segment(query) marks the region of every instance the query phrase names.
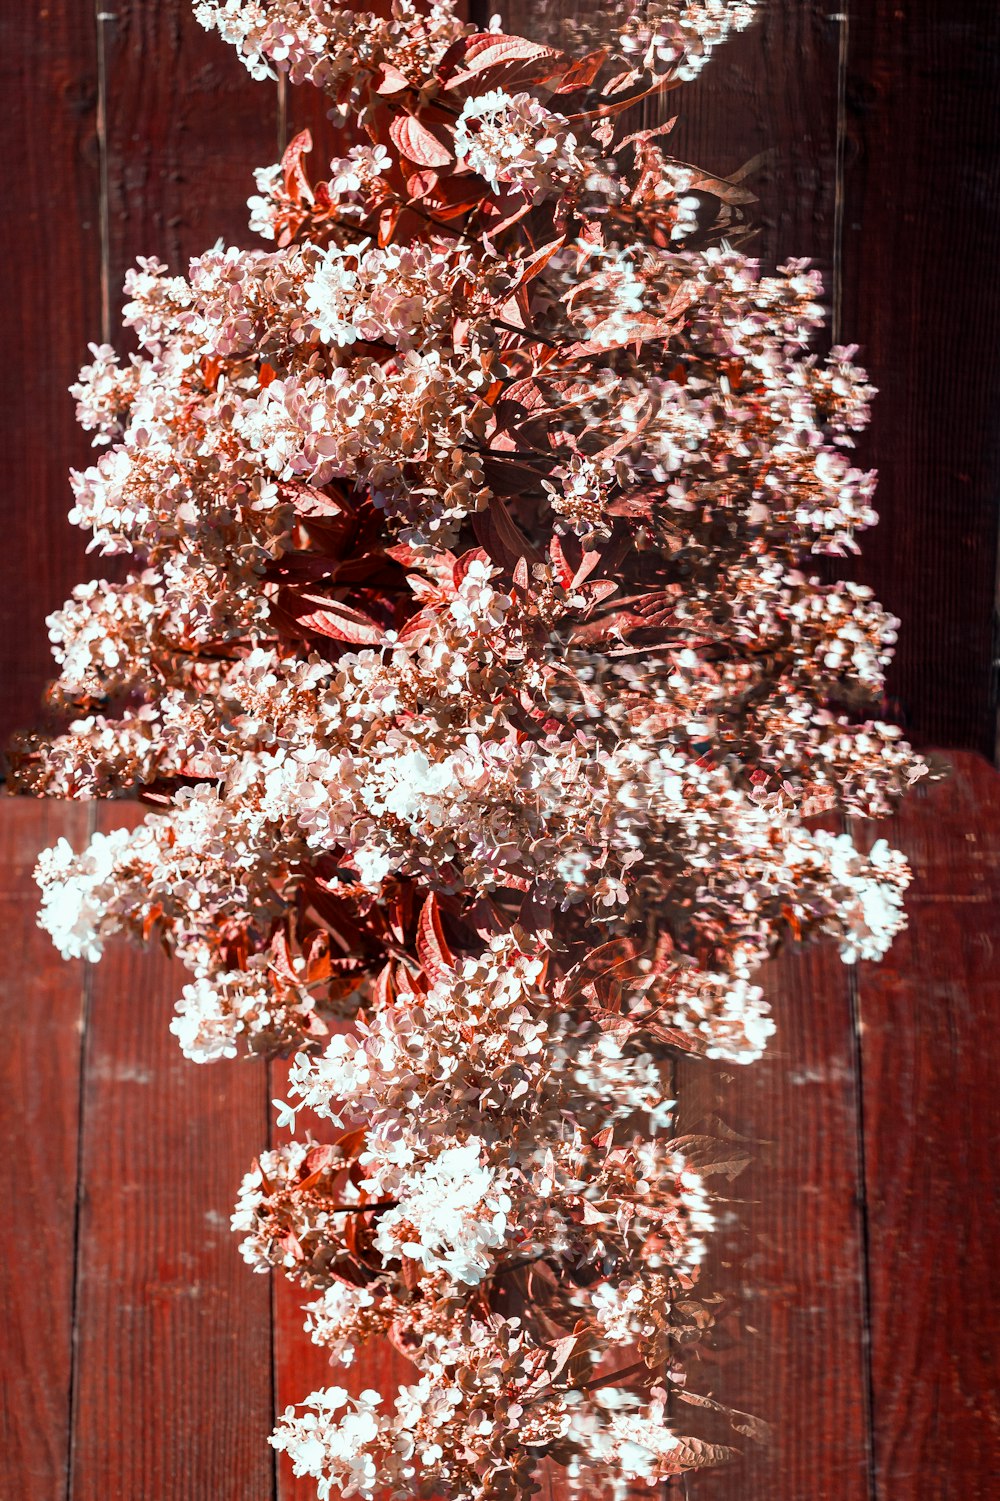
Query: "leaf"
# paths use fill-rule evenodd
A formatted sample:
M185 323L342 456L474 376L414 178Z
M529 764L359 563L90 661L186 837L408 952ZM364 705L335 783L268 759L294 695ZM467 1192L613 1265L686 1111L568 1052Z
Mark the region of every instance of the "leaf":
M572 1334L555 1341L551 1348L552 1361L549 1371L550 1380L554 1381L565 1367L578 1343L578 1338L576 1334Z
M544 267L552 257L565 243L566 236L564 234L540 249L522 262L515 279L508 288L509 294L514 294L539 274Z
M713 1399L691 1391L681 1386L675 1386L672 1390L673 1397L686 1404L720 1413L726 1417L735 1431L758 1442L769 1442L772 1436L771 1426L759 1418L728 1407Z
M471 73L480 73L500 63L560 59L564 54L523 37L498 34L494 32L477 33L470 38L465 53L466 70Z
M411 202L416 203L426 198L436 187L440 180L438 172L431 168L423 168L407 178L406 189Z
M389 129L390 137L401 153L417 166L436 167L448 165L454 160L452 151L433 133L413 115L395 115Z
M573 61L567 69L554 92L558 95L568 94L582 88L588 87L593 84L608 56L608 49L602 48Z
M671 132L675 126L679 117L675 116L663 124L652 128L638 131L626 137L616 145L616 152L624 149L630 145L638 144L644 145Z
M738 1457L738 1451L729 1446L708 1443L690 1436L677 1436L677 1447L671 1450L671 1459L676 1462L678 1470L686 1468L702 1468L724 1464Z
M280 926L273 935L271 942L271 948L272 962L276 972L281 974L286 979L297 985L301 984L301 978L296 971L293 965L286 932Z
M566 54L519 37L484 33L470 39L464 59L465 66L448 78L446 88L461 94L468 89L481 96L497 88L512 92L526 85L544 83L563 76L567 63Z
M679 1151L695 1170L704 1175L721 1174L733 1181L752 1161L751 1153L734 1149L716 1138L703 1135L685 1135L672 1139L671 1147Z
M721 178L689 166L694 178L688 190L690 193L703 192L711 194L730 206L751 204L758 201L757 195L750 190L740 186L732 180Z
M402 92L412 87L411 82L403 72L388 62L382 61L376 71L375 92L382 96L388 96Z
M421 910L418 920L415 945L422 967L432 981L447 981L454 978L455 961L444 934L437 897L432 892L427 898Z
M587 599L590 606L594 606L602 602L616 592L619 586L615 580L596 580L581 585L581 591Z
M392 240L403 206L400 202L393 201L383 207L380 211L378 225L378 243L381 248L388 245Z
M284 492L291 503L297 515L308 517L329 517L348 514L347 509L343 502L310 485L295 483L287 486Z
M539 554L510 516L502 501L495 496L489 507L473 514L473 529L477 538L492 560L502 567L512 570L522 556L533 562L541 561Z
M294 617L299 626L312 633L354 644L377 644L383 641L385 633L383 627L362 611L334 599L304 591L283 590L282 604Z
M456 589L460 586L473 564L477 562L485 563L489 562L489 555L482 547L467 550L453 562L453 582Z
M311 204L313 195L302 164L302 157L312 150L313 144L310 130L306 129L296 135L288 145L281 159L281 167L283 172L285 191L295 204L300 205L304 199Z

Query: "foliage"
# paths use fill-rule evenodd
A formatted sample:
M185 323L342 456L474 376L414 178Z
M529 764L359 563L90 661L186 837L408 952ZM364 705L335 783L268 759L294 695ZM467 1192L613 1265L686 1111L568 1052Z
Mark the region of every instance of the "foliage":
M668 157L663 129L632 130L628 108L681 85L752 5L712 0L614 7L610 41L582 54L460 24L441 0L397 0L389 20L321 0L199 0L196 15L235 44L255 77L276 69L326 90L346 143L323 182L307 175L308 133L258 176L251 223L273 249L212 248L179 277L149 259L128 275L124 318L141 351L124 360L98 346L73 391L102 456L74 479L74 522L92 531L96 550L129 558L127 580L86 584L49 620L67 732L20 748L21 788L80 797L141 792L153 809L142 825L41 856L42 921L64 953L96 959L112 934L157 935L191 970L172 1028L196 1062L248 1051L296 1050L288 1120L305 1107L335 1130L264 1154L245 1180L234 1220L252 1266L282 1268L308 1288L311 1336L348 1365L361 1338L388 1333L418 1368L393 1401L328 1387L285 1415L273 1439L326 1494L497 1498L531 1494L541 1459L554 1458L588 1497L720 1460L726 1451L674 1434L663 1419L668 1383L684 1386L677 1355L709 1319L692 1294L713 1216L705 1181L733 1149L671 1134L668 1061L676 1048L742 1063L758 1057L773 1026L755 972L783 940L834 937L846 962L881 955L901 923L906 864L881 840L866 855L819 815L883 816L926 766L876 713L896 625L858 584L820 584L808 559L856 550L855 534L873 522L873 478L850 463L872 392L850 349L809 352L823 319L819 277L800 261L767 275L719 230L736 222L747 191Z

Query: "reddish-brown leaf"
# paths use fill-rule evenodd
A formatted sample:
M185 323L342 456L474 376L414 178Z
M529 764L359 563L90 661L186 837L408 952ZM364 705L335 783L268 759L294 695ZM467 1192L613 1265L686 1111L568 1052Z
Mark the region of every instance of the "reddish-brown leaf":
M284 589L282 593L281 603L288 612L292 614L301 628L319 635L355 644L376 644L382 641L385 633L383 627L362 611L332 598L297 589Z
M382 62L376 72L375 93L384 96L390 96L404 91L412 87L409 79L397 68L388 62Z
M566 70L554 92L558 95L571 93L581 88L589 87L595 80L608 56L608 49L600 49L573 61Z
M281 159L281 166L283 171L285 191L295 204L300 204L304 198L311 203L312 191L302 164L302 157L312 150L313 143L310 130L306 129L296 135L288 145Z
M412 114L396 115L389 127L390 137L397 148L408 160L418 166L435 168L448 165L454 160L453 153L441 139Z
M455 968L454 957L444 935L436 894L430 893L422 907L418 921L416 937L416 950L424 971L432 981L445 981L453 977Z

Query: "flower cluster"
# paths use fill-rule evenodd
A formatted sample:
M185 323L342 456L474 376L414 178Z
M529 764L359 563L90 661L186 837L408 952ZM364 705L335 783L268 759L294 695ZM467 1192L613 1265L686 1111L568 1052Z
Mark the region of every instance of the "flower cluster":
M448 1495L462 1501L531 1495L540 1463L559 1462L577 1494L614 1496L726 1456L664 1422L666 1390L708 1313L692 1297L712 1221L712 1143L674 1137L668 1066L677 1049L743 1064L759 1056L773 1030L761 966L786 940L833 939L846 963L881 956L902 924L906 863L881 840L855 843L843 821L882 818L926 768L879 708L897 625L861 585L820 581L813 559L853 552L873 513L874 478L851 460L873 393L850 348L811 352L823 319L819 276L799 260L768 274L704 219L697 170L668 158L654 130L625 134L624 107L690 76L752 6L713 0L609 7L613 41L586 56L460 24L438 0L396 0L388 20L329 0L199 0L195 14L234 44L256 76L274 68L326 90L338 121L367 130L310 181L305 133L257 177L250 215L265 248L214 247L179 274L145 259L128 275L124 318L139 344L126 363L97 345L72 394L100 453L73 481L73 521L125 564L117 581L85 584L49 620L65 732L21 743L14 770L23 790L78 797L143 794L152 806L142 824L41 856L42 922L63 954L96 960L113 935L157 936L191 971L170 1028L197 1063L247 1052L294 1053L286 1115L330 1130L263 1154L245 1179L233 1223L252 1267L279 1268L310 1290L306 1327L345 1366L365 1338L389 1337L417 1368L395 1397L325 1388L285 1415L273 1440L324 1495Z

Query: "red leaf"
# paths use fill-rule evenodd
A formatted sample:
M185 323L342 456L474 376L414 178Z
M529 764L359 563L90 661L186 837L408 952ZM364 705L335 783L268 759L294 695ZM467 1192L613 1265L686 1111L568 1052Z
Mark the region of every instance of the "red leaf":
M305 517L322 517L343 516L347 514L347 509L343 502L330 496L323 491L305 484L292 483L287 486L286 494L297 515Z
M468 550L455 560L453 566L453 578L454 586L458 588L468 573L471 566L474 562L481 562L485 563L489 561L489 554L481 547Z
M577 1334L572 1334L555 1341L551 1347L552 1363L550 1371L550 1379L554 1381L566 1365L578 1342ZM598 1218L603 1219L603 1215Z
M391 242L402 210L402 205L397 202L393 202L382 207L379 218L378 244L383 247Z
M372 1007L377 1010L386 1007L392 1003L394 992L394 969L393 962L389 961L374 980L372 987Z
M377 69L376 76L375 92L380 95L387 96L399 93L412 87L409 79L398 68L386 62L382 62Z
M334 599L304 591L288 590L283 592L282 603L295 618L300 627L320 635L354 644L377 644L382 642L385 633L383 627L362 611Z
M416 936L416 950L424 971L432 981L446 981L453 978L455 970L454 957L445 939L436 896L432 893L425 902L418 920Z
M470 38L465 55L466 69L471 73L479 73L500 63L541 59L558 59L564 54L522 37L502 35L492 32L478 34Z
M311 151L313 144L310 131L306 129L295 136L289 144L282 157L281 164L284 176L285 191L295 204L300 204L303 198L312 202L312 191L302 165L302 157Z
M601 602L617 591L619 585L613 580L596 580L583 585L582 590L589 603L593 605Z
M602 554L597 551L588 550L583 552L579 566L572 580L572 587L576 587L584 582L602 560Z
M287 935L282 927L275 931L271 941L271 949L272 961L277 972L296 985L300 983L300 978L293 965Z
M432 169L426 168L415 173L408 178L406 186L409 197L412 201L417 202L425 198L437 185L439 181L439 174Z
M576 581L573 577L573 572L569 565L562 547L557 537L553 536L550 542L550 558L560 584L565 588L570 588Z
M521 263L521 268L515 280L508 290L513 294L533 279L544 267L552 257L565 243L566 236L562 235L536 252Z
M591 85L595 80L608 56L608 49L600 49L576 60L567 69L555 91L556 95L567 94Z
M390 137L401 153L417 166L436 167L448 165L453 161L453 152L413 115L395 115L389 129Z
M467 85L474 85L476 92L481 94L495 88L512 89L561 77L568 63L564 53L515 36L505 36L490 32L478 34L469 40L464 57L464 66L447 80L446 88L462 93Z

